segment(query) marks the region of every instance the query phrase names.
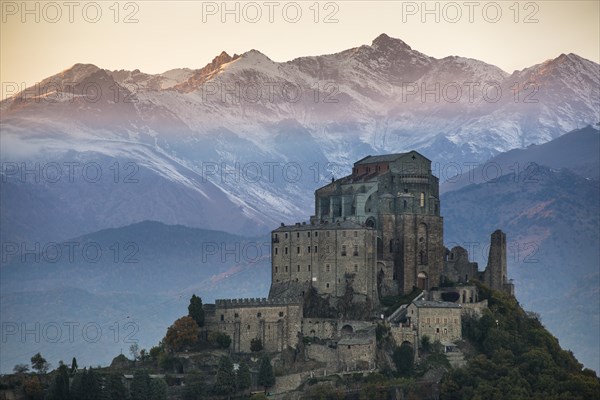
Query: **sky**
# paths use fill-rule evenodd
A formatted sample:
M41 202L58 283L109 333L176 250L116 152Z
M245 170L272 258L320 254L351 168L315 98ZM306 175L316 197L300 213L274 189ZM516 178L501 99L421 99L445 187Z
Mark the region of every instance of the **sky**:
M564 53L574 53L596 62L600 61L600 1L418 1L207 1L27 1L1 1L2 18L0 32L0 79L4 99L4 88L13 83L28 87L77 63L91 63L106 69L137 69L149 73L158 73L175 68L201 68L222 51L239 54L252 49L257 49L275 61L287 61L297 57L332 53L370 43L381 33L401 39L414 49L438 58L454 55L478 59L495 65L509 72L536 64Z

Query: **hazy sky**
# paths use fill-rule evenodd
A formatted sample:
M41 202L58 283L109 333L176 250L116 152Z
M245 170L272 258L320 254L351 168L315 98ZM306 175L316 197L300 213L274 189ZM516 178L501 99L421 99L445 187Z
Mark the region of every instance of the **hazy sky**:
M187 1L86 1L26 2L1 0L2 7L0 79L3 85L10 82L24 83L29 86L76 63L92 63L107 69L139 69L150 74L181 67L198 68L210 62L213 57L224 50L231 54L257 49L276 61L286 61L300 56L324 54L368 44L382 32L402 39L415 49L438 58L455 55L479 59L496 65L509 72L536 64L564 53L573 52L598 63L600 56L600 14L599 1L443 1L414 2L406 1L296 1L217 2Z

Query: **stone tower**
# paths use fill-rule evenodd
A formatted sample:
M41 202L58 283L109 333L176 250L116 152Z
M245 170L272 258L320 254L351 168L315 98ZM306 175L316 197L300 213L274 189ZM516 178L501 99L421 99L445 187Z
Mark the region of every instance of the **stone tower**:
M378 292L380 296L407 293L415 286L425 290L438 285L443 266L443 220L440 215L439 184L438 178L433 175L431 169L431 161L415 151L411 152L378 156L369 156L355 162L351 175L334 181L328 185L317 190L315 194L315 215L311 220L315 224L332 223L350 220L374 229L376 233L376 250L375 265L377 277Z
M491 240L487 266L483 274L482 281L489 287L495 290L505 291L509 294L514 295L514 285L508 281L507 276L506 242L506 235L500 230L496 230L491 236Z

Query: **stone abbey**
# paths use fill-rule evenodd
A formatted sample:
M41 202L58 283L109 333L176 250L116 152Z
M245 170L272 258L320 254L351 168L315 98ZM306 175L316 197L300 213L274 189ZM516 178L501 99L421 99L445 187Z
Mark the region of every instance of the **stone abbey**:
M348 344L336 356L338 360L361 360L362 354L368 359L374 336L369 334L376 320L381 319L380 301L385 297L406 295L420 289L422 293L410 309L418 315L441 314L433 320L446 321L446 326L427 325L423 330L440 336L431 339L451 340L461 336L455 312L463 305L464 310L477 308L467 306L478 303L476 291L468 282L478 280L493 289L513 294L514 288L507 278L506 235L498 230L492 234L488 263L484 271L479 271L477 263L470 262L467 251L460 247L445 249L443 239L443 218L440 214L439 180L432 173L430 160L415 151L404 153L365 157L354 164L350 175L335 180L315 192L315 213L308 222L280 226L271 233L272 281L268 299L217 300L215 305L206 305L209 328L229 334L233 340L233 351L248 352L251 339L260 338L267 351L281 351L288 347L294 347L304 335ZM419 338L418 325L401 331L402 341L413 343ZM455 286L454 296L442 296ZM403 313L394 313L396 319L401 314L406 322L406 308Z

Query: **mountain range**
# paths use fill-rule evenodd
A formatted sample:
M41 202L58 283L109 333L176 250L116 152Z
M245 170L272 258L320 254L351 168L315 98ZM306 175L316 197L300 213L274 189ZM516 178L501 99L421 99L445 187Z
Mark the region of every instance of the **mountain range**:
M510 74L486 62L455 56L437 59L418 52L402 41L382 34L370 44L332 54L275 62L255 49L232 57L224 51L202 69L181 68L157 74L121 70L112 72L89 64L77 64L0 103L0 153L2 160L0 187L0 234L2 238L2 321L60 321L74 314L82 322L101 316L147 316L150 308L159 314L142 328L142 345L148 346L161 339L166 324L186 312L186 297L195 292L208 301L216 297L267 296L269 278L268 259L261 259L255 267L225 259L198 272L195 267L207 242L232 246L255 242L280 224L306 220L313 212L313 191L335 178L349 173L354 162L368 155L417 149L431 159L441 184L446 245L479 243L471 257L485 266L485 245L494 229L503 229L518 253L509 253L509 273L515 280L518 297L529 310L540 312L545 323L586 365L599 371L597 338L600 334L598 302L598 217L599 135L595 125L600 119L600 65L571 53ZM54 255L19 258L23 248L35 253L65 242L99 245L104 251L100 262L65 261L65 252L58 262L49 262ZM96 347L83 345L89 361L115 356L114 343ZM3 372L12 368L20 354L36 349L22 342L1 367ZM71 358L60 345L53 350L56 357ZM139 255L139 263L123 263L125 257Z
M2 217L2 233L5 238L28 238L40 232L39 240L62 239L147 220L254 235L266 232L275 224L303 219L312 212L310 202L297 202L333 177L348 173L353 162L369 154L417 150L436 161L441 171L456 171L452 166L483 162L501 152L547 142L571 130L599 122L599 64L570 53L511 74L482 61L454 56L438 59L423 54L402 41L382 34L371 43L333 54L300 58L279 64L255 49L233 57L224 52L203 68L171 70L161 74L147 74L140 71L110 71L88 64L77 64L0 103L3 160L20 164L19 170L55 162L63 166L63 177L68 169L63 163L80 163L81 169L92 161L103 165L104 177L115 173L106 169L118 162L122 180L128 172L140 178L138 184L104 186L106 181L90 184L79 177L65 189L65 181L30 186L33 181L3 170L3 183L20 184L11 201L18 205L44 198L42 204L31 204L32 209L44 208L63 222L50 221L41 228L9 205ZM68 219L62 217L69 191L91 194L73 198L94 198L110 189L102 204L94 204L94 216L84 215L89 205L78 201L69 203Z

